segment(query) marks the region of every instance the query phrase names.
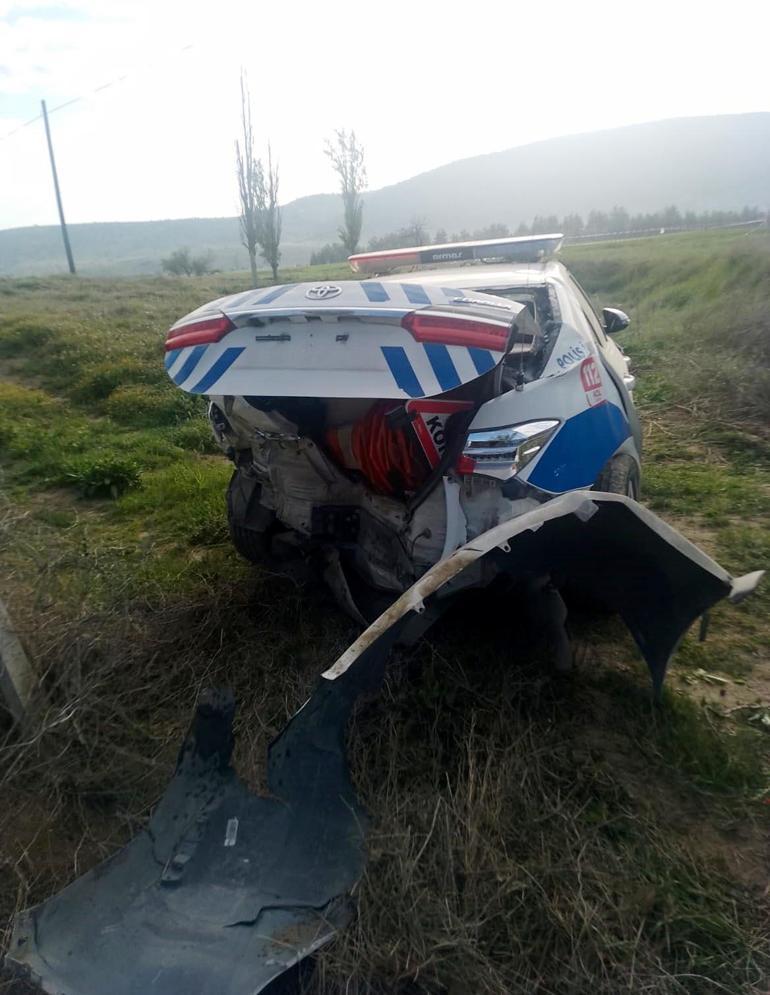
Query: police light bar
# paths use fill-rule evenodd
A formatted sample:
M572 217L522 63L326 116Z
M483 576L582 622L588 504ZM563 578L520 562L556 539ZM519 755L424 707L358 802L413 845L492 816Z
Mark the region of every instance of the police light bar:
M382 273L402 267L426 266L458 263L470 261L500 261L537 262L557 252L564 237L559 233L430 245L355 254L348 257L348 262L355 273Z

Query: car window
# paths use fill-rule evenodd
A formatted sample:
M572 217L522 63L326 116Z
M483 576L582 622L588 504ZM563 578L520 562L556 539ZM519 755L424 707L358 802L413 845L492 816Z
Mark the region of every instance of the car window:
M533 318L539 321L544 320L548 315L543 313L543 308L541 296L542 292L528 288L500 287L493 287L489 288L483 288L482 292L512 300L513 300L526 306Z
M604 346L607 341L607 337L603 325L592 304L589 297L572 275L570 273L570 286L574 291L581 310L589 326L600 346Z

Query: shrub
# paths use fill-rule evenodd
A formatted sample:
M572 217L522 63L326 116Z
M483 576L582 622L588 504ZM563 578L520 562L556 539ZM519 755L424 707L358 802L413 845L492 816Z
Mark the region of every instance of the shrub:
M172 275L201 276L211 271L211 254L194 257L186 247L175 251L169 256L161 260L162 271Z
M194 545L213 545L226 541L228 534L225 493L232 467L223 460L179 462L167 467L145 473L142 478L141 487L121 501L121 509L128 514L139 515L167 537L180 538Z
M161 426L185 421L194 414L199 405L197 398L170 387L157 387L146 384L131 384L116 388L107 399L106 410L110 417L122 424L136 426Z
M23 356L39 347L44 347L55 334L54 330L46 324L22 319L17 319L5 322L0 340L0 355L7 357Z
M163 383L165 378L160 363L152 364L133 357L121 357L86 367L74 387L73 398L82 401L93 401L106 399L116 389L129 384L146 384Z
M132 459L113 454L88 454L69 462L65 470L65 479L78 490L83 497L108 497L117 498L128 489L137 485L140 479L140 466Z
M219 453L220 449L215 442L211 428L207 420L203 418L194 418L180 425L172 432L171 439L173 444L183 449L201 453Z

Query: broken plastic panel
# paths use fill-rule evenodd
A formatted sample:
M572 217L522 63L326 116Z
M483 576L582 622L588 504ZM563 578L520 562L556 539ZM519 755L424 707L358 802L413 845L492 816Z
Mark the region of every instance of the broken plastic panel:
M485 533L434 566L367 629L323 676L311 698L271 745L268 762L269 797L252 796L231 768L233 700L226 692L210 692L202 697L170 784L145 829L123 849L52 898L18 917L5 962L52 994L85 995L257 995L331 939L352 915L348 897L365 866L366 818L354 794L345 757L345 736L353 705L361 692L379 687L389 653L396 643L411 643L439 616L448 596L504 573L522 582L549 576L569 581L622 615L648 664L655 689L661 688L670 654L693 620L722 598L742 599L758 585L760 572L734 580L720 566L641 506L624 496L573 491Z

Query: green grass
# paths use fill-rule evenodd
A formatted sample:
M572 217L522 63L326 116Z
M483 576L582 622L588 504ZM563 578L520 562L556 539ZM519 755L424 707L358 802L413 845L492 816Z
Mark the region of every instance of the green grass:
M770 314L767 307L767 287L770 282L770 236L767 231L730 231L569 247L562 256L588 291L596 294L602 305L622 304L632 318L631 328L620 338L633 360L640 379L639 398L652 412L680 404L695 418L766 425L770 419Z
M119 507L121 513L142 522L144 528L152 528L164 537L198 545L214 545L226 542L228 535L225 513L225 495L232 468L225 460L215 458L210 461L179 461L169 466L147 472L142 476L140 488L122 498Z
M77 406L41 389L0 383L0 457L7 461L6 483L39 489L68 487L84 497L115 496L140 484L144 470L190 460L189 449L204 449L203 436L204 422L200 404L164 386L148 396L132 394L130 388L117 388L107 401L112 417L91 415L87 405Z
M766 773L757 762L757 750L762 748L761 734L741 726L728 737L691 698L669 693L665 710L650 735L653 748L659 751L660 758L671 765L685 778L700 787L718 794L762 793L766 787Z
M353 775L371 816L369 867L357 893L358 912L352 925L321 958L314 993L411 994L650 991L670 995L762 991L770 977L765 841L768 831L767 734L701 698L697 671L721 675L729 687L761 688L770 603L768 585L743 606L717 606L705 645L689 633L672 663L668 691L659 707L650 701L647 676L624 628L613 619L573 619L580 664L573 680L553 681L532 647L532 635L507 604L466 603L464 611L444 620L412 656L392 668L382 695L361 705L350 733ZM227 537L224 497L230 468L212 442L201 402L169 386L162 364L162 339L171 322L206 300L247 288L244 273L197 278L0 280L0 470L0 593L12 608L45 688L25 740L7 734L0 777L0 917L48 895L112 852L141 826L167 780L196 696L204 685L232 686L239 702L238 768L251 785L263 784L265 747L355 632L321 588L252 569L235 556ZM645 436L645 502L738 574L770 562L767 380L768 236L733 232L698 234L568 248L564 258L601 302L629 310L633 326L620 338L633 359ZM343 278L344 266L282 272L281 282Z
M767 474L757 470L740 474L728 464L711 465L698 459L686 460L681 458L669 460L665 457L650 462L644 475L645 502L654 510L667 511L676 515L698 516L713 524L727 524L743 515L759 515L767 511Z

